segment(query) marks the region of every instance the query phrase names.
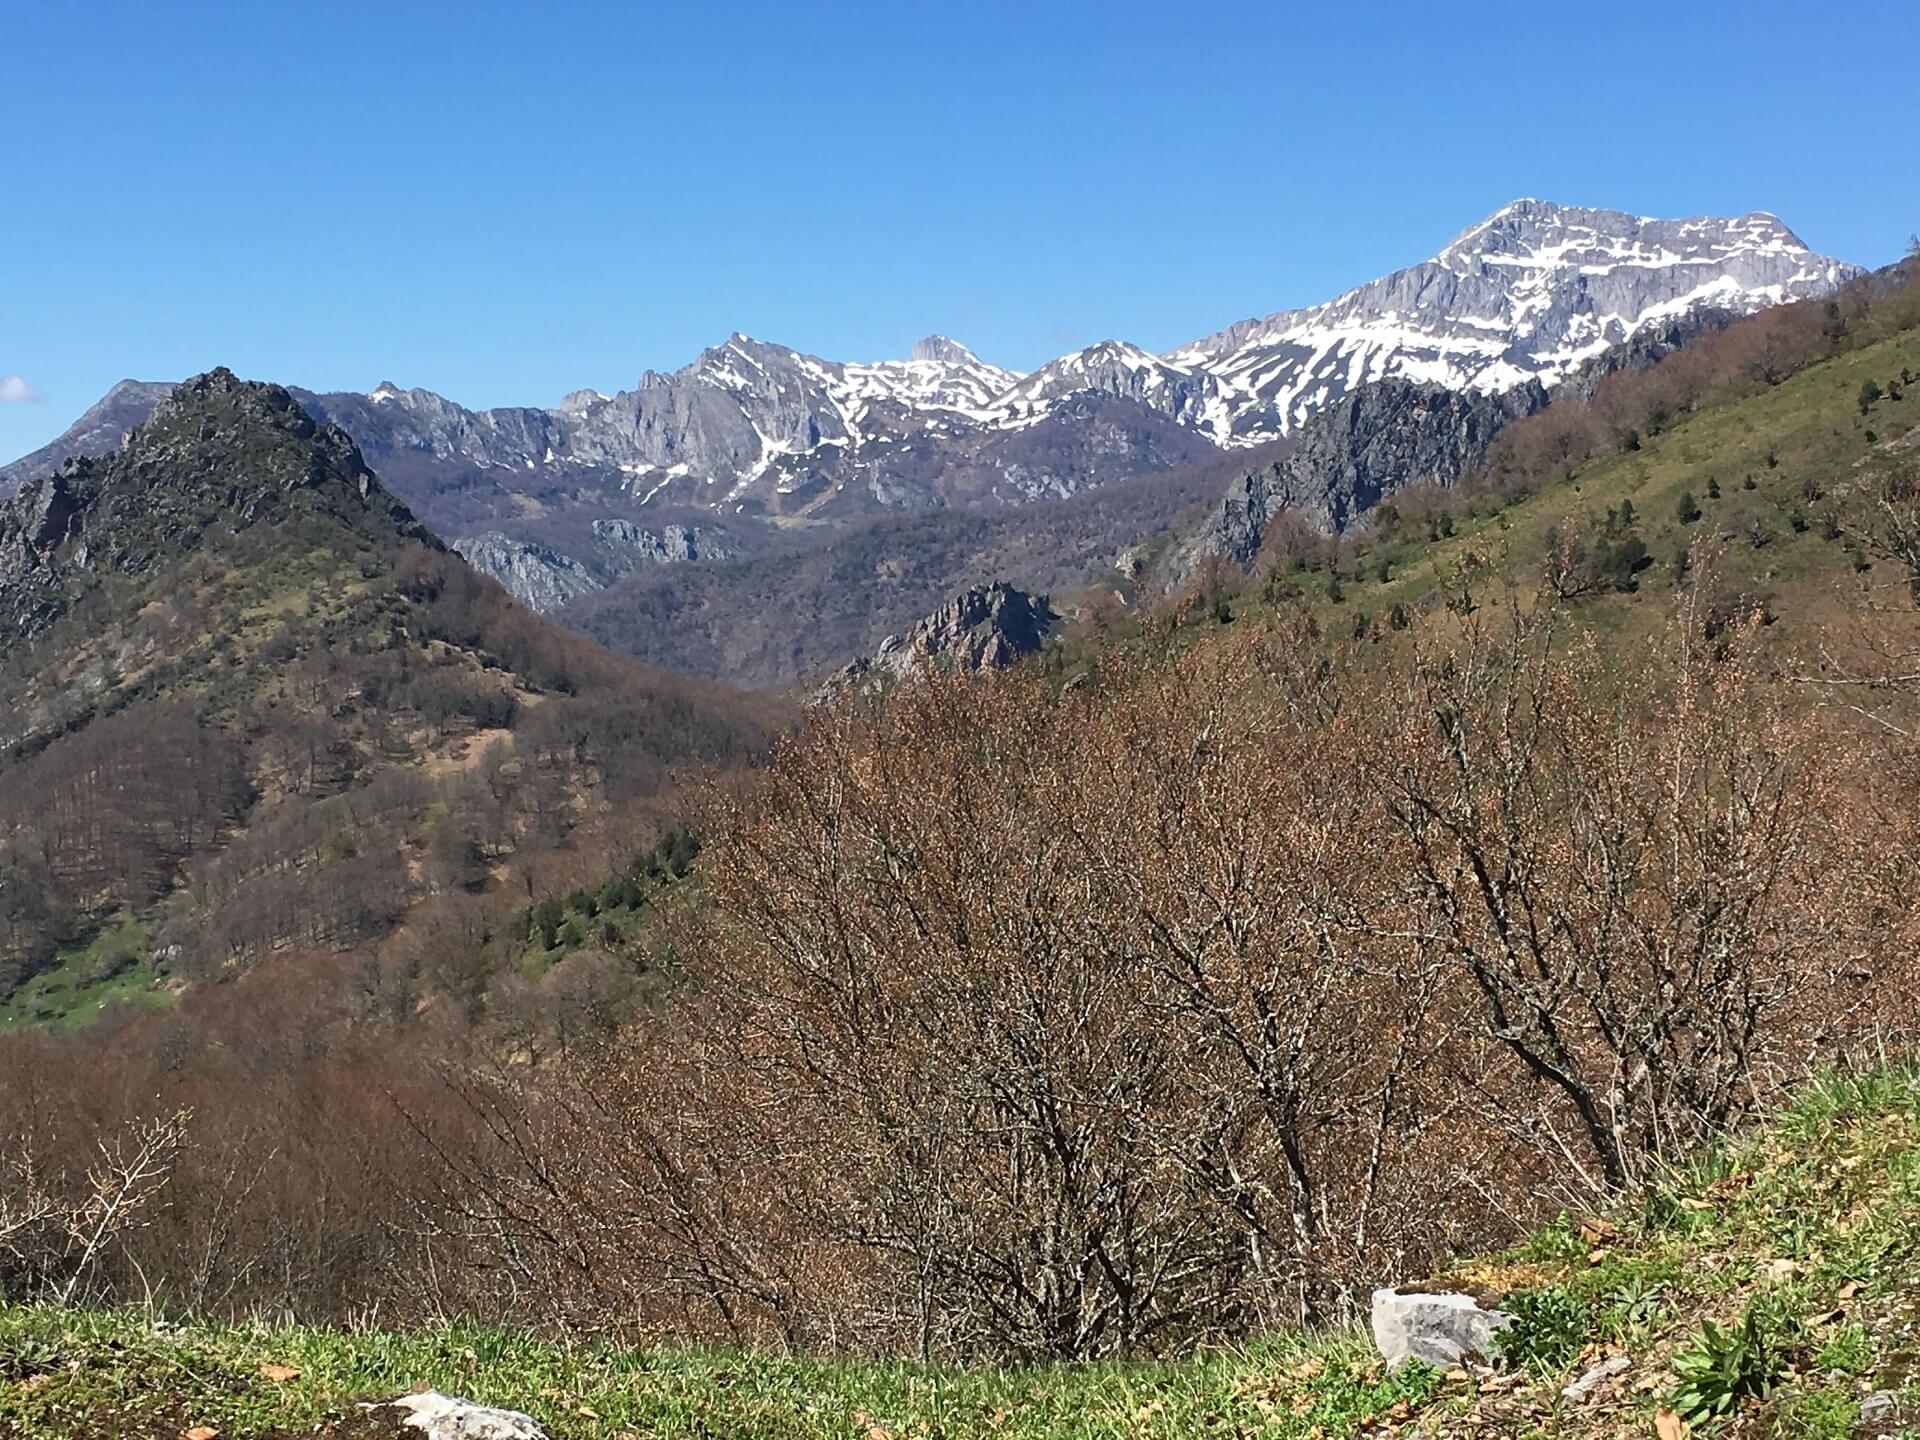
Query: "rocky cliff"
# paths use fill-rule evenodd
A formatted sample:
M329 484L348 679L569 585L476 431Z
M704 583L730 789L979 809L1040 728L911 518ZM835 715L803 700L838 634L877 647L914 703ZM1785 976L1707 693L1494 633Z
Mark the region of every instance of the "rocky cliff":
M815 697L829 703L851 695L879 693L930 673L973 673L1005 668L1023 656L1039 652L1057 619L1048 600L998 582L966 591L919 621L905 636L888 636L873 656L857 660L836 674Z
M1178 546L1165 565L1169 585L1183 583L1207 556L1220 556L1243 565L1254 559L1272 517L1291 508L1316 527L1334 533L1345 529L1391 492L1427 480L1448 487L1480 464L1494 436L1510 421L1536 412L1547 404L1547 392L1535 381L1495 396L1394 379L1379 381L1352 391L1303 426L1287 456L1236 476L1212 514Z
M620 577L651 566L728 559L737 553L735 546L709 527L672 524L646 528L622 517L593 519L586 543L574 542L570 551L546 542L490 531L460 538L450 547L477 570L499 581L520 603L540 613L550 615L581 596L600 589Z

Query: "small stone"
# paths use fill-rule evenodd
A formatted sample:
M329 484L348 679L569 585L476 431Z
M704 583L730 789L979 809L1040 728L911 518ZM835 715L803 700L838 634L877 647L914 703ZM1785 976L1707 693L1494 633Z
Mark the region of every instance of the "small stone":
M545 1432L533 1418L521 1412L484 1406L434 1391L425 1391L399 1397L381 1406L367 1407L371 1409L395 1409L407 1412L401 1426L419 1431L424 1440L547 1440Z
M1631 1359L1625 1356L1613 1356L1594 1366L1563 1388L1562 1393L1566 1398L1577 1401L1583 1401L1589 1398L1609 1380L1631 1368Z
M1879 1390L1862 1399L1859 1411L1860 1419L1863 1424L1876 1425L1896 1419L1900 1410L1900 1399L1896 1392L1889 1390Z
M1391 1369L1397 1369L1409 1359L1418 1359L1445 1371L1467 1362L1490 1363L1495 1357L1494 1335L1512 1323L1512 1317L1498 1310L1483 1308L1472 1296L1450 1292L1424 1293L1385 1288L1373 1292L1371 1314L1374 1341Z

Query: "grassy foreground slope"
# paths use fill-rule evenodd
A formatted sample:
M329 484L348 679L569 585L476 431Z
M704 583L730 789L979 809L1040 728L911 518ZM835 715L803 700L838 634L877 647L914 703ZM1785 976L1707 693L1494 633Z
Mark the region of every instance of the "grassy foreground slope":
M1444 1281L1495 1297L1520 1317L1503 1370L1442 1373L1416 1365L1388 1376L1361 1331L1289 1338L1157 1365L993 1371L554 1343L515 1333L459 1328L403 1333L165 1323L147 1315L0 1306L0 1434L31 1440L170 1440L201 1427L225 1437L404 1436L355 1404L426 1386L533 1413L555 1437L687 1436L875 1440L903 1437L1467 1436L1760 1435L1831 1437L1920 1434L1920 1075L1905 1070L1809 1084L1787 1110L1650 1191L1629 1212L1565 1219L1509 1254L1460 1262ZM1566 1382L1611 1358L1626 1363L1582 1401L1561 1394Z

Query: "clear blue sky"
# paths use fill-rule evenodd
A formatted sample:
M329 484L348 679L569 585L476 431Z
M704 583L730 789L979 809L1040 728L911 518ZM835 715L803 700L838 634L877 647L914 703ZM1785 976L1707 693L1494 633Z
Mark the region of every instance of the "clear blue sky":
M1578 5L1015 3L411 3L0 0L0 378L0 446L1 459L42 444L119 377L175 378L216 364L321 389L423 384L467 404L554 403L566 389L628 387L645 368L674 368L735 329L839 359L884 358L937 329L1021 369L1109 334L1162 350L1239 318L1317 299L1432 253L1456 232L1520 194L1666 215L1774 210L1818 249L1870 265L1895 258L1920 220L1912 105L1920 6L1903 3Z

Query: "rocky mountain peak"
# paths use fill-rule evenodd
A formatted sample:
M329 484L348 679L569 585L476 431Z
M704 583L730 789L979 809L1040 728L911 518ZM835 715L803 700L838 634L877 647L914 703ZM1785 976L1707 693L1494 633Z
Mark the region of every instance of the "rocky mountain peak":
M1359 385L1392 377L1487 393L1507 391L1534 379L1552 387L1606 351L1673 319L1713 311L1743 314L1774 304L1826 294L1862 272L1812 252L1773 215L1663 220L1530 198L1513 202L1463 232L1435 257L1356 288L1321 304L1239 323L1171 353L1170 362L1207 373L1220 388L1213 412L1229 418L1228 445L1252 445L1291 434L1316 413Z
M237 496L341 484L365 500L376 482L351 438L340 428L317 424L283 386L242 380L222 366L181 383L128 438L123 453L126 468L176 490L216 477Z
M70 455L54 472L27 482L12 502L0 506L0 627L29 634L56 619L66 600L109 574L150 575L165 561L223 534L303 516L333 520L374 543L436 543L402 504L380 486L351 438L337 427L317 423L281 386L241 380L223 366L174 388L112 453L86 458Z
M932 334L914 343L909 358L914 361L939 363L953 365L974 365L980 363L977 356L968 347L943 334Z
M562 398L558 407L561 414L572 416L584 416L598 407L609 403L610 397L595 389L585 388L570 392Z

